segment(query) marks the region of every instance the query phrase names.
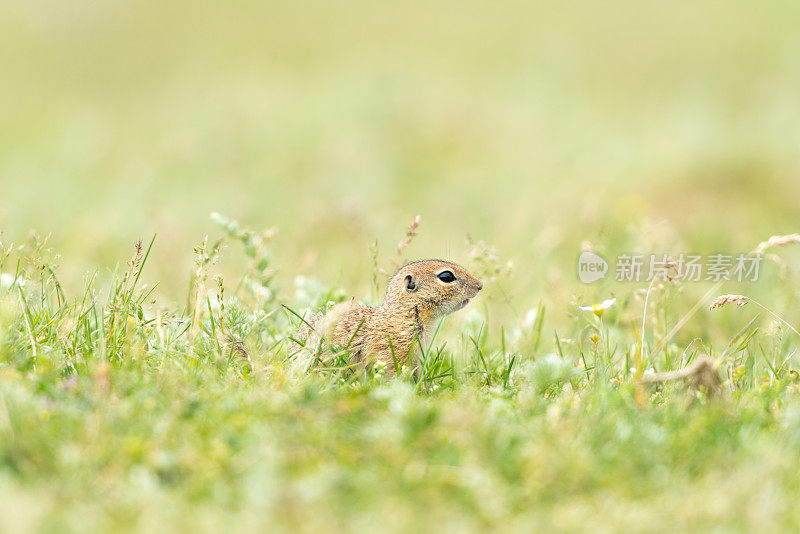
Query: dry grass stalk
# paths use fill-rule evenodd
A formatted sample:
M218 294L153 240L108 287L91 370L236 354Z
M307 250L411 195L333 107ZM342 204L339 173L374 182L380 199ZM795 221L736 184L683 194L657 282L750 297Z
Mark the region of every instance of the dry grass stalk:
M749 297L742 295L721 295L713 300L709 308L711 310L724 306L730 303L734 303L738 306L743 306L749 302L751 302L771 315L790 329L797 335L800 336L800 332L783 318L773 311L757 301Z
M654 285L661 275L670 282L673 281L673 277L669 274L669 269L678 270L676 263L670 260L664 264L665 268L662 272L656 274L651 281L646 292L643 308L642 317L642 329L640 349L636 354L635 360L636 376L640 380L644 373L646 321L648 304L650 294ZM644 406L644 392L639 381L636 390L636 401L640 406Z
M640 381L641 384L649 384L670 382L680 380L686 380L693 388L698 389L703 386L710 395L717 393L721 389L722 381L717 370L718 365L713 359L702 357L697 359L694 363L682 369L668 372L644 375Z
M399 243L397 249L397 254L401 255L403 250L408 247L411 242L417 233L417 229L419 225L421 217L418 214L413 220L411 224L407 230L404 240Z
M768 240L759 243L753 251L754 254L763 254L767 249L775 247L783 247L789 245L789 244L800 243L800 234L794 233L796 234L780 235L771 236Z
M131 283L138 273L139 268L143 259L143 243L141 239L135 242L135 252L131 259L127 262L129 267L124 276L123 289L122 294L128 291L130 283Z

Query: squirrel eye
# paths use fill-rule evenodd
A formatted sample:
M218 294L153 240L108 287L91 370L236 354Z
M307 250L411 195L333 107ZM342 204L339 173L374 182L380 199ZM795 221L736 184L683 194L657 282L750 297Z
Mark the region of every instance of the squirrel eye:
M438 278L442 281L446 283L450 283L454 281L456 279L454 275L451 271L444 271L438 274Z

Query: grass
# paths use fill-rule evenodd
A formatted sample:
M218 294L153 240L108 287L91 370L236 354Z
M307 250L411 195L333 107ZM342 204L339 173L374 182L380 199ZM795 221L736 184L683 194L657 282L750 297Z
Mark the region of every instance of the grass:
M797 531L800 348L800 249L794 236L800 216L797 146L800 138L798 4L785 0L686 3L506 2L406 3L342 2L80 1L0 4L0 100L0 121L0 532L264 530L340 531ZM344 354L327 360L321 373L299 370L287 343L306 314L349 298L377 304L388 273L405 260L442 256L463 265L486 282L478 298L442 323L426 353L420 380L352 367ZM621 254L765 254L758 282L652 280L579 282L575 262L585 249L611 262ZM708 309L720 295L744 305ZM601 315L580 309L617 298ZM711 368L722 384L694 376Z
M800 492L796 474L800 428L794 333L779 322L750 321L726 346L707 347L708 354L720 360L722 391L694 390L677 381L642 390L632 363L641 356L637 329L626 330L642 310L609 308L572 317L569 329L546 342L543 304L531 311L529 318L495 336L487 328L490 317L474 317L427 348L418 382L408 372L395 379L349 365L344 357L316 372L297 371L287 344L300 322L272 286L269 238L216 214L223 238L196 246L191 297L184 310L153 306L155 287L147 283L146 267L158 242L137 243L128 263L101 286L99 276L90 276L83 291L73 296L64 293L46 243L38 239L4 250L0 299L0 516L7 531L205 530L236 529L410 531L430 523L445 531L697 531L796 530L800 522L794 503ZM643 366L677 370L692 361L703 341L654 353L655 339L645 340ZM288 301L303 313L344 297L343 292L303 279L303 291ZM214 273L222 249L239 247L250 265L231 288ZM657 316L669 295L649 312ZM651 297L669 289L654 284Z

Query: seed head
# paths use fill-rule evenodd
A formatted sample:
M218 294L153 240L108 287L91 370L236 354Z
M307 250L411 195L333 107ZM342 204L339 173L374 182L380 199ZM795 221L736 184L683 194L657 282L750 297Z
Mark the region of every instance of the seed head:
M728 294L719 296L713 300L709 307L709 310L713 310L724 306L731 303L735 304L740 307L745 305L749 300L749 298L743 295Z

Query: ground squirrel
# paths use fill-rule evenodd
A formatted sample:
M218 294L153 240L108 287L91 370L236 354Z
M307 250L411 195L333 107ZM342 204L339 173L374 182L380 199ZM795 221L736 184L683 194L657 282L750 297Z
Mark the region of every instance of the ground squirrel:
M464 307L483 287L482 282L463 268L451 262L431 259L408 263L396 271L389 281L382 305L375 307L354 305L352 301L336 305L325 315L318 313L305 322L298 331L297 340L313 353L320 347L330 346L335 350L347 351L355 360L368 364L382 361L390 375L395 371L395 361L399 367L405 365L410 354L418 352L416 347L427 345L436 320ZM294 353L302 349L301 344L295 344ZM419 363L415 360L412 364L415 371Z

